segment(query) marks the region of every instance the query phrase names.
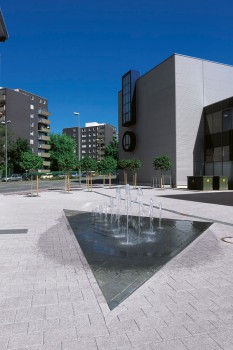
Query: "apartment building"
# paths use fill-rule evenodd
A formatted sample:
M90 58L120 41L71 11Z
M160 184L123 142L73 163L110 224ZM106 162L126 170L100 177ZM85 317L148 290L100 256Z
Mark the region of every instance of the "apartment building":
M233 123L233 66L178 54L174 54L142 76L137 71L131 70L122 76L122 88L118 95L119 145L119 159L139 158L142 162L142 166L138 173L138 182L142 184L151 184L155 173L153 166L153 159L158 156L167 155L171 158L173 165L171 174L173 187L187 187L187 176L200 175L222 175L229 176L231 187L233 187L233 141L232 137Z
M50 114L48 110L48 100L42 97L26 91L19 89L0 88L0 112L1 120L8 122L8 126L10 134L13 140L15 140L20 137L27 139L32 151L43 159L43 170L50 170L50 152L49 154L50 147L49 143L50 139L50 122L49 118Z
M73 138L76 144L76 154L78 159L80 154L80 159L88 156L99 161L105 157L105 150L106 146L110 143L113 137L116 137L116 127L108 124L101 124L94 122L89 123L85 123L85 127L78 127L64 128L62 132ZM80 136L80 142L78 141ZM78 150L80 146L80 151Z

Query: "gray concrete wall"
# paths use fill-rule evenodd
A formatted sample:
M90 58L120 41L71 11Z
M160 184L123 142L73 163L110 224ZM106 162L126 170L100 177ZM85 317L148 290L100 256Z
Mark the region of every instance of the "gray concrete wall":
M203 151L204 147L203 119L202 115L203 111L203 107L210 104L229 97L233 95L233 67L190 57L179 55L175 55L175 70L176 92L176 146L177 154L176 158L177 186L187 186L187 176L192 175L201 175L204 170L204 155Z
M154 157L166 154L171 157L174 165L173 170L173 184L176 182L175 176L176 172L175 167L176 138L175 131L175 102L174 57L172 56L136 81L136 124L125 128L121 127L121 94L119 94L119 133L120 155L120 159L139 158L142 162L142 167L138 173L138 179L140 183L151 183L154 175L153 162ZM136 134L137 140L136 149L132 152L124 152L121 145L123 133L126 131L132 131Z

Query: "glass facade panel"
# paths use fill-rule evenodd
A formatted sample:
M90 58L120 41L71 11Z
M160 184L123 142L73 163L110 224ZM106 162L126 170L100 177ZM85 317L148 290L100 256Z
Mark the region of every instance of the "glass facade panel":
M205 175L210 176L214 175L213 174L213 163L205 163Z
M233 171L233 162L231 161L227 162L223 162L223 172L224 176L228 176L230 178L232 177Z
M222 116L222 127L223 131L231 130L232 128L232 111L230 110L225 110L227 111L223 111Z
M229 161L230 159L230 146L228 145L229 146L224 146L223 149L223 161Z
M213 125L212 132L213 134L222 132L222 116L221 112L217 112L213 114Z
M215 162L214 165L214 173L213 175L217 176L221 176L223 175L222 170L222 162Z
M210 114L206 116L205 121L205 134L208 135L213 133L213 121L212 114Z
M215 147L214 150L213 158L214 162L221 162L222 160L222 147Z

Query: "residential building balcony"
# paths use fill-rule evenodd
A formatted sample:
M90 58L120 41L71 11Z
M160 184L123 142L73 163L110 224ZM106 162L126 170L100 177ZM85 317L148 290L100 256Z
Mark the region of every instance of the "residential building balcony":
M50 116L50 112L44 109L39 109L38 111L38 115L46 116Z
M50 125L50 120L49 120L45 118L38 118L38 123L48 125Z
M4 114L5 112L5 104L4 106L0 106L0 114Z
M38 130L39 132L43 132L48 133L50 132L50 128L49 127L45 127L41 125Z
M38 152L38 156L42 157L43 158L50 158L50 153L44 152Z
M0 95L0 104L5 103L6 97L5 95Z
M51 149L51 145L45 144L40 144L39 143L38 148L43 149L47 149L45 150Z
M46 167L50 167L51 162L47 161L43 161L43 166Z
M39 135L38 140L46 141L50 141L50 136L44 135Z

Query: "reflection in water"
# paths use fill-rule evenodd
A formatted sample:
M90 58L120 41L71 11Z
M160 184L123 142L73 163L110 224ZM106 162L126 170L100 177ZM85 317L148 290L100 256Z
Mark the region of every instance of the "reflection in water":
M143 217L130 216L122 215L115 215L113 216L109 213L100 214L65 210L65 213L76 237L105 297L110 309L115 307L126 298L167 262L181 251L212 224L208 222L198 222L164 219L162 221L162 231L159 227L161 226L161 218Z

